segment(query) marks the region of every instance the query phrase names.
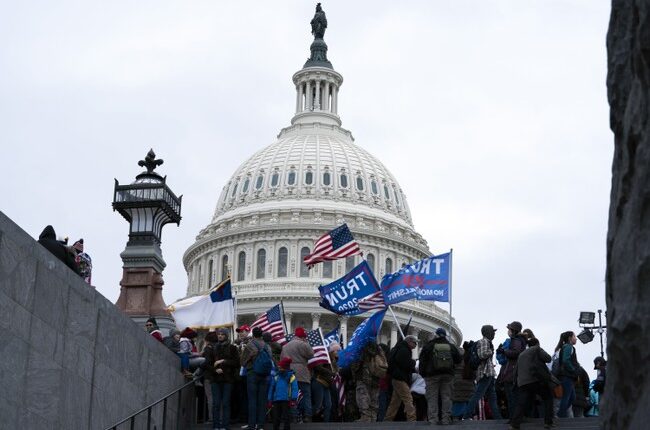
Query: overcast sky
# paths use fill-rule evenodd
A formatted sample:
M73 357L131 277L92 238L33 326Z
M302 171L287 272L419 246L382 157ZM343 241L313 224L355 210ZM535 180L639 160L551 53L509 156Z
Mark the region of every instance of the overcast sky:
M533 329L547 350L553 349L562 330L577 330L578 311L604 309L606 237L613 141L608 125L605 40L610 10L609 1L323 1L329 24L325 37L334 68L344 76L338 113L359 144L383 161L396 177L408 198L416 230L422 234L435 254L454 248L453 313L467 340L478 338L484 322L498 326L497 342L506 337L505 325L514 319ZM122 273L120 255L127 241L128 225L111 207L114 178L129 184L141 170L136 164L151 147L166 163L159 169L176 195L184 195L181 226L169 225L163 229L163 253L166 260L164 298L168 304L184 296L188 281L180 257L210 220L223 184L249 155L273 142L280 129L288 125L294 110L295 90L290 78L306 61L312 38L309 25L316 2L303 1L245 2L190 1L60 1L5 2L0 19L0 137L2 168L0 209L36 239L46 224L52 224L59 236L83 237L94 266L93 280L99 292L115 302ZM578 345L578 358L588 368L599 349L597 337L590 345Z

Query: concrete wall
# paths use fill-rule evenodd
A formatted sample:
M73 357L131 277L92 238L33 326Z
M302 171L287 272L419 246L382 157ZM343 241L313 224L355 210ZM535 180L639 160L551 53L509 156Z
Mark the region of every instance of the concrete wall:
M0 352L0 429L98 429L105 428L179 387L185 382L180 373L178 358L119 311L114 305L88 285L0 211L0 328L2 334ZM175 396L168 406L168 417L175 416L177 401ZM162 406L153 417L160 430ZM183 405L189 405L190 395Z

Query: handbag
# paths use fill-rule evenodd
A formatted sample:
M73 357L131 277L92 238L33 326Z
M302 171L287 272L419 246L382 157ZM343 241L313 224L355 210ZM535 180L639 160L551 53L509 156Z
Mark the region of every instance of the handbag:
M563 388L561 384L559 384L552 387L554 397L557 399L561 399L563 396Z

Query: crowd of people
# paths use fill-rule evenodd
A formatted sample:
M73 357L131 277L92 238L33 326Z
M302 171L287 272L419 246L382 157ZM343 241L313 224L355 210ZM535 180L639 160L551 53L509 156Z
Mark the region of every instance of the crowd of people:
M68 245L68 238L58 239L54 229L51 225L47 225L39 236L38 242L51 253L65 264L83 279L87 284L91 285L92 265L92 261L89 255L84 252L84 242L83 238L78 240L72 245Z
M419 341L414 335L407 335L391 349L387 345L369 341L363 348L360 358L347 368L338 368L338 355L342 345L336 342L329 343L329 363L312 365L314 353L304 328L297 327L291 340L281 345L258 327L241 326L236 329L236 339L231 340L229 327L208 332L199 342L199 333L189 328L173 330L164 338L153 317L146 322L146 331L179 355L181 371L205 391L214 429L227 429L236 424L243 429L262 429L266 423L272 423L273 429L289 429L292 422L331 421L426 421L443 425L451 424L456 420L487 419L508 419L509 429L519 429L523 418L544 418L545 429L555 427L556 417L582 417L597 416L605 385L606 361L600 356L593 361L599 377L591 383L586 371L578 362L575 349L576 335L570 331L562 333L553 354L544 351L532 331L516 321L507 325L507 338L495 348L494 341L497 329L490 325L483 325L480 340L464 342L461 348L451 343L444 328L437 328L431 340L421 345L418 357L414 353ZM497 375L495 361L501 366Z

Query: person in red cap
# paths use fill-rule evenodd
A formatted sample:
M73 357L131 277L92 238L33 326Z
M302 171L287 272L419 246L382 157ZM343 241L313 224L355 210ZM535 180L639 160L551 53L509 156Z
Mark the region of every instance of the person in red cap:
M311 383L312 376L311 371L308 365L308 361L315 356L312 348L307 341L307 333L303 327L296 327L293 339L284 346L281 355L281 359L287 357L291 359L291 368L295 373L298 383L299 388L303 395L302 400L295 411L299 419L302 415L303 422L312 422L312 416Z
M280 430L280 424L284 422L284 430L290 430L290 415L289 410L295 407L299 389L297 379L294 373L290 368L292 360L288 357L284 357L278 363L278 371L271 379L268 392L268 402L267 407L272 408L273 418L273 430Z

